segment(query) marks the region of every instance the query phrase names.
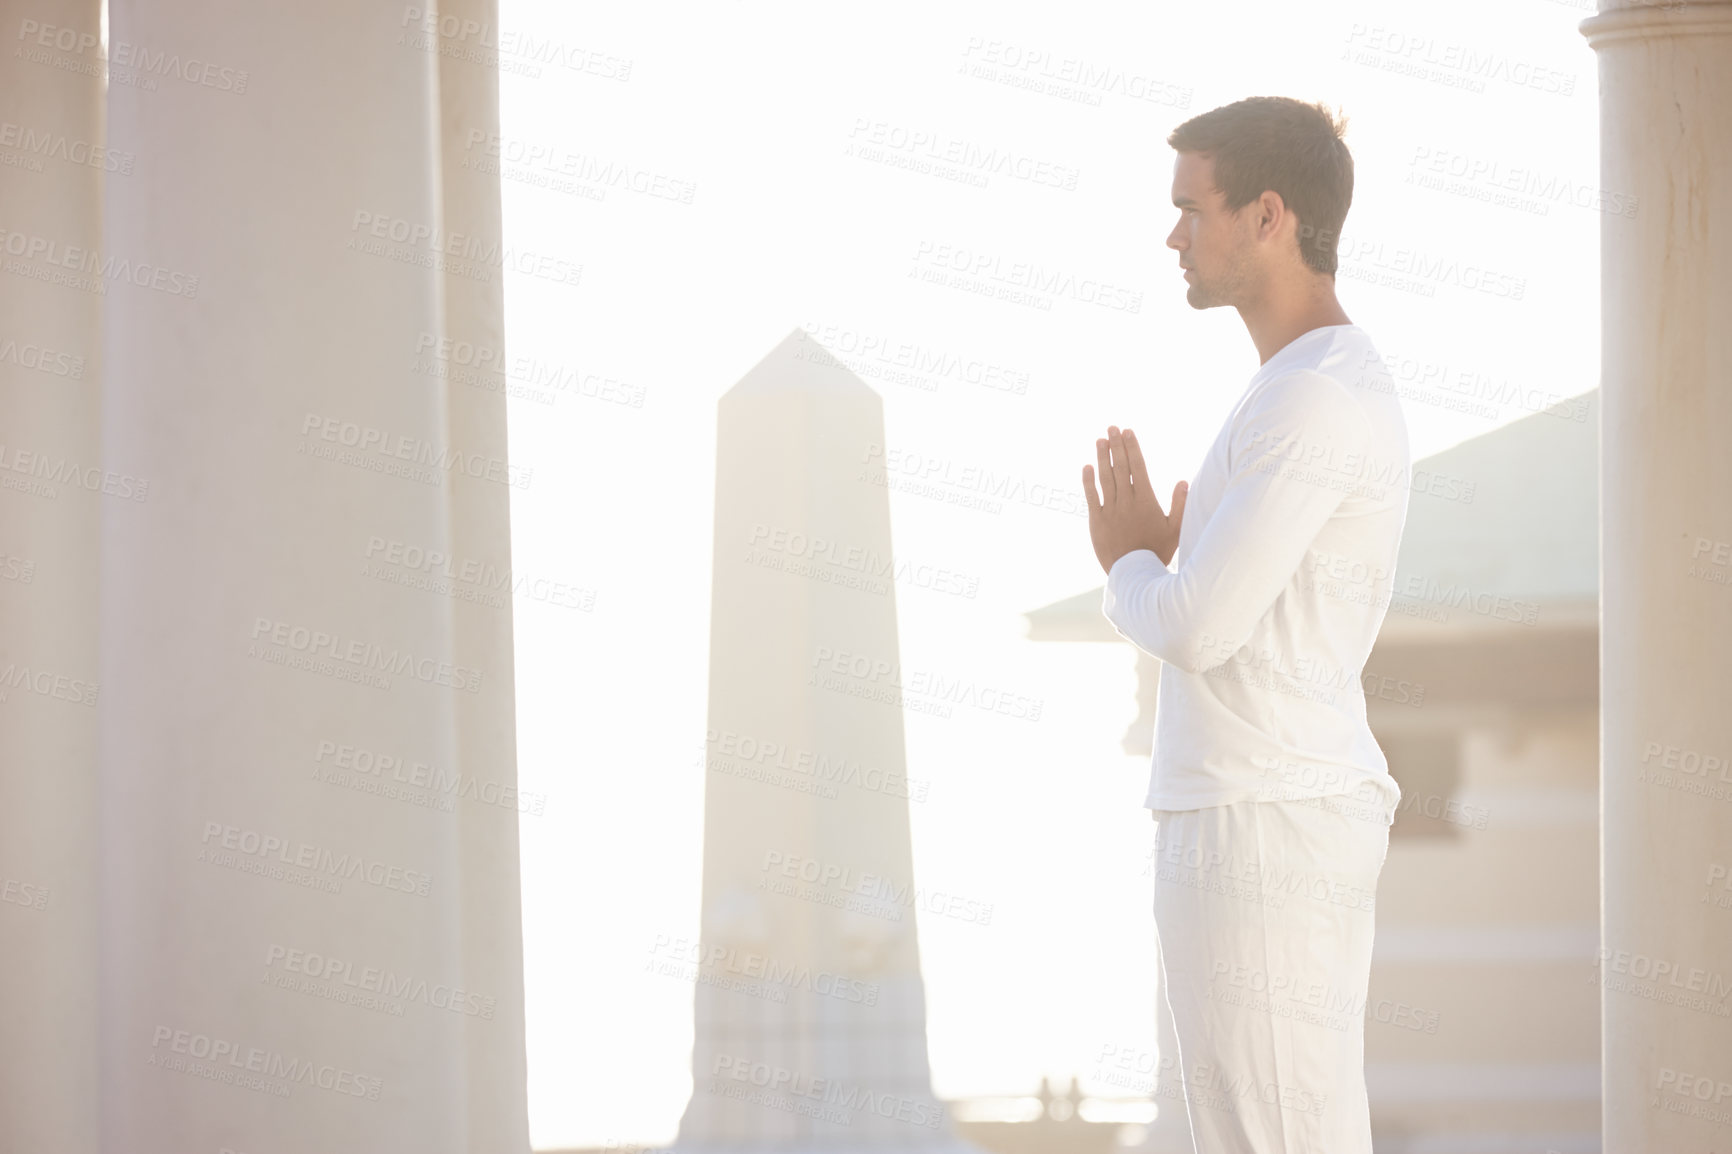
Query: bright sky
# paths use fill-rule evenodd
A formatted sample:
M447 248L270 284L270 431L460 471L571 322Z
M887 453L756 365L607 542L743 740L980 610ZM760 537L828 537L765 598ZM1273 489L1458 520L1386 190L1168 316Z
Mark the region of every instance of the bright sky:
M537 1147L670 1141L689 1092L693 986L643 970L657 936L697 936L716 399L797 325L850 360L867 341L993 366L1001 387L933 375L922 388L861 374L882 393L891 448L1074 490L1107 423L1136 428L1160 492L1191 473L1258 361L1234 312L1190 310L1172 251L1168 131L1186 117L1251 94L1283 94L1344 107L1358 172L1337 291L1415 394L1406 405L1416 459L1526 415L1524 404L1472 399L1418 382L1428 370L1543 400L1582 393L1598 382L1598 218L1624 208L1618 189L1598 190L1596 61L1576 28L1590 0L1471 0L1458 4L876 4L845 10L807 4L571 5L557 0L504 0L501 29L554 44L581 68L534 67L508 50L501 73L506 244L582 263L577 286L517 275L507 283L508 355L583 374L586 390L510 401L511 455L534 479L511 495L515 568L594 592L589 610L524 600L515 607L521 788L549 799L522 823L531 1129ZM1045 702L1038 724L999 716L907 717L908 772L932 782L928 801L910 805L918 880L995 904L990 927L920 914L933 1083L940 1097L1027 1093L1044 1073L1124 1094L1093 1077L1103 1046L1152 1047L1153 963L1144 761L1117 748L1136 707L1129 646L1033 644L1020 614L1102 583L1082 517L1014 501L995 514L892 491L895 552L979 579L974 598L898 586L902 662L984 680ZM1136 312L1057 295L1046 309L990 299L911 276L947 247L1009 266L1022 261L1142 297ZM891 157L989 156L995 148L1024 162L970 183L884 162Z

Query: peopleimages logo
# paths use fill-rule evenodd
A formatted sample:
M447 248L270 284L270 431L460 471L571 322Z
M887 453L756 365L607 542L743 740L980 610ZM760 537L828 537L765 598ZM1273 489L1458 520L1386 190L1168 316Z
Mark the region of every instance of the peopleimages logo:
M306 453L306 443L314 440L360 453L376 454L378 458L424 466L429 469L505 483L517 487L528 487L534 470L510 463L501 458L434 443L419 437L396 433L336 417L308 412L304 417L301 429L304 440L301 452ZM425 480L436 475L428 472L415 478ZM330 457L330 452L315 452L316 456Z
M442 56L501 66L507 61L518 66L506 70L540 78L539 64L622 82L630 80L632 60L546 38L533 30L501 30L493 24L438 11L437 5L431 10L406 5L399 26L422 34L423 42L413 42L413 46L428 49L427 37L439 36L438 50Z
M904 771L876 766L842 751L824 752L814 748L738 733L732 730L711 728L706 731L704 763L712 770L762 780L767 773L769 781L782 784L774 775L778 771L813 782L820 796L836 797L831 785L842 785L924 803L927 797L930 781L910 779Z
M1703 1100L1712 1099L1717 1105L1732 1097L1732 1081L1678 1071L1670 1067L1662 1067L1658 1074L1657 1088L1668 1089Z
M38 262L50 268L65 270L79 275L64 282L82 291L105 293L107 281L122 282L190 299L197 298L199 282L198 276L164 266L97 251L83 246L65 244L53 238L0 227L0 252L25 262ZM9 262L7 270L26 275L36 275L29 265L13 265Z
M952 273L1013 290L1028 290L1014 299L1021 301L1031 293L1049 309L1051 298L1064 297L1111 310L1139 313L1144 293L1027 261L1009 261L998 255L969 247L923 239L918 243L912 262L930 272ZM939 278L925 277L931 282Z
M17 39L24 46L13 53L36 63L57 64L56 60L42 50L50 49L79 56L89 52L94 59L153 78L175 78L191 84L237 94L245 94L250 74L247 70L223 66L193 57L128 41L115 40L105 44L95 33L86 30L41 23L31 18L20 21ZM101 70L79 67L70 70L100 74ZM137 83L121 75L110 78L125 83Z
M45 909L51 895L50 891L44 887L10 878L0 879L0 902L18 905L27 908L38 910Z
M94 466L83 466L69 458L56 458L45 452L23 449L0 442L0 473L18 473L39 481L41 485L27 486L35 493L52 499L58 495L57 486L66 486L136 501L147 500L150 481ZM6 487L16 488L10 477L2 478Z
M260 872L258 867L267 865L280 871L286 866L333 880L359 878L370 885L426 897L430 891L431 875L348 852L339 853L326 847L263 833L209 819L204 823L199 860L237 869L241 860L252 859L253 867L242 872Z
M950 716L949 706L960 705L1038 723L1044 709L1044 699L1034 699L998 686L980 683L970 677L952 677L937 671L917 669L905 673L901 664L859 653L839 651L822 644L814 652L806 683L882 703Z
M10 364L48 374L77 380L83 378L85 360L84 356L56 350L29 342L21 343L13 339L8 338L0 342L0 364Z
M307 657L321 658L366 670L405 675L428 684L440 685L474 693L480 690L482 671L424 657L396 648L387 650L376 644L260 616L255 621L251 635L254 641L267 640L270 644Z
M362 209L354 211L347 248L413 263L422 267L445 269L476 280L489 280L491 269L501 269L574 286L581 282L583 267L559 257L503 245L496 238L453 232L412 219ZM383 241L403 246L401 251L386 249Z
M273 944L267 948L265 967L303 976L315 982L401 1001L417 1001L434 1008L488 1020L494 1018L497 1002L496 998L411 976L395 974L391 969L374 966L356 966L353 962L310 951Z
M413 349L417 358L427 358L417 364L420 371L491 391L512 391L502 389L501 380L513 382L532 393L531 399L539 399L539 390L563 393L637 409L643 409L647 388L591 371L559 363L547 362L525 353L508 358L500 347L421 332Z
M979 358L967 358L947 350L833 324L811 321L801 325L799 340L817 347L796 353L796 357L898 384L909 384L927 391L935 391L939 379L952 380L1017 395L1026 395L1031 374Z
M62 133L5 120L0 122L0 147L19 150L30 157L55 159L76 166L98 168L121 175L132 175L136 156L130 152L110 150L99 144L66 136ZM34 171L42 171L39 164Z
M679 973L690 981L733 975L769 986L802 991L870 1007L878 1004L880 985L795 963L732 946L660 934L649 947L652 958L685 966L685 971L663 969L663 973Z
M1105 94L1181 109L1188 108L1195 89L1152 77L1147 74L998 39L971 35L962 53L964 71L976 77L1057 95L1098 106Z
M881 874L862 871L851 865L842 865L769 850L760 868L766 874L773 873L813 885L827 905L847 905L838 898L853 895L884 906L881 912L863 908L857 911L881 916L885 910L894 912L893 921L900 918L899 907L920 908L929 912L984 926L990 923L994 905L942 891L898 881ZM764 885L770 879L760 878L760 887L789 895L793 890L787 885ZM809 899L811 895L792 893Z
M841 1082L833 1078L817 1077L741 1056L721 1054L715 1058L712 1075L718 1081L724 1078L746 1083L772 1094L786 1095L791 1099L807 1099L843 1109L860 1110L879 1117L935 1129L941 1126L945 1115L945 1107L932 1100L901 1095L860 1085Z
M946 499L956 504L958 494L1015 502L1082 518L1089 514L1080 491L1074 484L1052 484L1009 473L1000 474L987 467L909 448L873 442L866 446L860 459L867 469L858 476L861 480L889 487L902 487L891 482L909 482L904 491L947 493ZM989 512L1000 511L988 501Z
M20 690L93 708L97 705L99 685L70 675L8 663L0 672L0 702L4 702L14 690Z
M458 770L448 770L421 760L329 740L320 740L314 758L315 764L331 766L342 774L335 783L353 786L357 780L397 783L449 801L474 801L539 816L544 811L547 794L520 792L516 786L493 780L485 780Z
M1625 975L1693 993L1705 994L1707 998L1722 1001L1732 994L1732 982L1722 973L1670 959L1660 958L1636 951L1616 950L1601 946L1595 963L1609 974Z
M946 178L960 177L978 186L985 186L994 174L1069 191L1076 189L1079 169L1005 148L989 147L939 131L909 127L870 117L857 116L849 136L848 154L897 167L910 167L922 173L935 171Z
M249 1075L311 1085L336 1093L378 1101L382 1088L382 1080L340 1067L292 1058L278 1052L159 1024L154 1030L149 1064L222 1081L236 1081L238 1077ZM183 1056L195 1060L191 1064L173 1056ZM205 1061L212 1065L199 1067Z
M481 171L499 173L501 166L521 166L526 174L553 179L552 187L559 191L573 191L581 185L595 186L599 191L620 188L652 198L690 204L695 193L694 182L582 153L575 153L554 145L518 139L472 128L467 135L465 151L479 150L492 164L475 166ZM463 166L471 166L470 159L464 159Z

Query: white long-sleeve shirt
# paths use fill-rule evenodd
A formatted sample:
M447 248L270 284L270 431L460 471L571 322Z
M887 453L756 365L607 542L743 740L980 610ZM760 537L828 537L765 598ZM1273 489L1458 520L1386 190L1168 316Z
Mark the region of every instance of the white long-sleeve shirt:
M1367 722L1362 670L1387 610L1411 479L1405 423L1386 368L1366 334L1355 324L1311 329L1278 351L1255 373L1193 478L1171 571L1150 549L1132 550L1111 565L1102 610L1120 634L1163 662L1158 693L1154 749L1146 807L1179 811L1234 802L1352 795L1394 811L1400 795ZM1417 687L1377 677L1372 691L1391 698L1411 698Z

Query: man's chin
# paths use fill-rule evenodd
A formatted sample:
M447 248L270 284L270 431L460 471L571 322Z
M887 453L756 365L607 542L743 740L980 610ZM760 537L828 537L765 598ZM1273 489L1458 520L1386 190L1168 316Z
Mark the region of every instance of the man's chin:
M1210 297L1201 285L1188 285L1186 297L1188 304L1194 309L1201 310L1213 307L1220 303Z

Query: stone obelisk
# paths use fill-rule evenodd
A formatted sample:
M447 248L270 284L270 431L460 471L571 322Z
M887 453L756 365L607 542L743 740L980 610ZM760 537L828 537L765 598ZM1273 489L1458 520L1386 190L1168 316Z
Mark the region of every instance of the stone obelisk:
M694 1088L675 1143L678 1151L807 1151L963 1150L930 1086L908 810L888 495L880 472L884 429L881 397L796 329L719 401L701 928L703 960L695 995Z

